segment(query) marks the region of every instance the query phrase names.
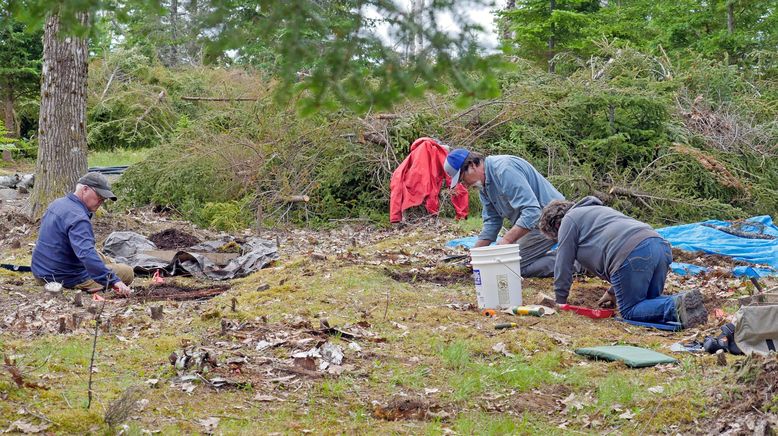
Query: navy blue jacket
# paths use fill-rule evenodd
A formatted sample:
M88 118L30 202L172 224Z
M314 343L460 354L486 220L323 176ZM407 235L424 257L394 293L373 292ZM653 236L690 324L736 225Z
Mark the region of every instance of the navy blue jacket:
M112 285L120 280L103 262L96 250L92 225L90 220L92 215L78 197L71 193L52 202L43 217L37 242L33 251L31 267L35 277L50 281L60 282L66 287L72 287L91 279L101 284Z

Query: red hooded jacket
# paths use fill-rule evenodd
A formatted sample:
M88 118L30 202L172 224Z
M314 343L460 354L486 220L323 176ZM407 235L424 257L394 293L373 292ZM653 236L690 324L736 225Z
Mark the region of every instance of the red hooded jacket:
M444 181L447 187L451 181L444 169L444 163L448 152L432 138L423 137L416 140L411 146L409 155L392 174L390 185L390 222L394 223L402 221L402 212L407 209L423 203L430 214L437 214L439 210L439 192ZM467 218L469 201L468 190L459 183L452 194L451 200L456 212L456 219Z

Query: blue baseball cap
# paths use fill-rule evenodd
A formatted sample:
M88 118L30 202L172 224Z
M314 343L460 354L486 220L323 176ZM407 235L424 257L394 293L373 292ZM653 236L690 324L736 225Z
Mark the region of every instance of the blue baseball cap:
M451 178L450 188L454 188L459 182L461 166L470 153L467 149L453 149L448 155L444 164L444 169Z

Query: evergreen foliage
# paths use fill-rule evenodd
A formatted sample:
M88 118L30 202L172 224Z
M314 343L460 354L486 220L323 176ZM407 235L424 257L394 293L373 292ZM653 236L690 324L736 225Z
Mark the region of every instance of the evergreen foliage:
M480 56L465 35L459 39L420 27L392 3L351 0L324 2L308 0L280 1L174 2L163 1L114 3L89 0L79 6L103 10L92 25L94 54L89 71L88 139L91 150L155 148L147 160L130 168L117 185L124 203L169 208L202 225L231 230L254 224L271 225L286 222L328 223L334 219L359 217L382 221L388 208L389 178L415 138L431 135L454 147L468 147L490 154L516 154L529 160L569 198L596 195L621 211L655 224L778 213L778 102L775 5L766 0L624 0L603 2L584 0L520 0L502 15L506 56ZM361 8L379 6L402 44L423 33L426 44L417 56L406 56L365 31L377 24ZM430 9L452 9L456 2L439 0ZM30 0L30 18L44 4ZM302 194L311 197L309 202L291 201ZM214 97L223 101L194 100L188 97Z
M6 116L14 116L14 126L9 122L6 128L13 129L10 133L17 137L21 134L26 136L37 124L37 99L40 92L40 73L42 61L42 32L28 32L23 24L17 21L10 15L5 0L0 0L0 106L9 105L15 109L13 114L6 114Z
M470 147L491 154L514 154L527 158L570 198L596 194L618 209L658 225L712 218L741 218L753 214L778 214L776 143L778 133L771 96L774 91L772 81L755 82L722 61L702 61L703 71L674 68L668 61L632 49L603 45L589 67L576 70L567 78L521 63L501 77L502 97L459 110L455 94L399 105L393 113L363 118L342 110L300 119L272 98L270 89L257 103L200 103L197 109L188 107L171 144L165 147L150 161L132 168L122 179L123 194L136 205L151 203L173 207L202 224L229 228L233 222L272 225L286 221L325 223L336 218L363 217L381 220L387 209L389 175L404 157L411 142L419 136L434 136L451 145ZM206 80L201 86L211 87L226 77L181 72L171 75L170 83L182 83L186 74ZM234 89L241 89L261 77L244 74L230 79ZM312 198L307 205L288 203L283 199L304 193ZM234 218L213 221L218 216Z

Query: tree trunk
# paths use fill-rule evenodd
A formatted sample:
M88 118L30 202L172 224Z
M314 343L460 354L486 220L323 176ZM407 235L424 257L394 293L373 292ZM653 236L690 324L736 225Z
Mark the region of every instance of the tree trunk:
M422 29L424 26L423 14L425 7L425 0L415 0L414 11L414 15L419 29ZM414 54L418 56L423 50L424 46L424 36L422 32L418 31L415 36L415 50Z
M727 25L728 33L731 34L734 32L735 23L734 14L734 0L729 0L727 3Z
M171 50L171 65L175 66L179 64L178 41L178 0L172 0L171 3L170 17L171 23L171 38L172 38L170 50Z
M503 17L500 24L501 26L500 32L502 41L509 44L512 40L514 36L512 31L510 28L509 20ZM505 12L513 10L516 8L516 0L508 0L503 10Z
M548 73L555 73L555 66L553 60L554 55L555 41L554 37L555 27L552 22L551 27L551 33L548 40ZM556 1L554 0L550 0L550 19L555 9Z
M0 90L3 96L3 122L7 132L6 137L13 138L19 138L20 135L19 126L16 121L14 107L14 91L12 86L7 82Z
M31 217L38 218L44 212L50 201L65 194L73 189L79 177L87 171L86 112L87 90L88 52L86 39L73 36L59 35L59 20L57 16L47 18L44 30L42 79L38 137L39 145L35 176L35 184L29 200L27 211ZM88 14L82 13L79 18L85 26L88 22Z

